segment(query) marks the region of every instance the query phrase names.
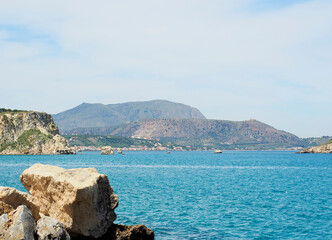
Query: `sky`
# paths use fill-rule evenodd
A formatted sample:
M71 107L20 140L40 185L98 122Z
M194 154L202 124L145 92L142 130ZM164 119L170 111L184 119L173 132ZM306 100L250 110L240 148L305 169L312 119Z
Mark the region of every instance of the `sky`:
M75 107L83 102L111 104L115 103L161 99L182 103L198 108L207 118L238 121L256 119L279 129L293 133L300 137L332 136L332 76L332 0L326 0L170 0L124 0L120 1L100 0L93 1L79 0L68 1L54 0L2 1L0 11L0 107L43 111L54 114Z

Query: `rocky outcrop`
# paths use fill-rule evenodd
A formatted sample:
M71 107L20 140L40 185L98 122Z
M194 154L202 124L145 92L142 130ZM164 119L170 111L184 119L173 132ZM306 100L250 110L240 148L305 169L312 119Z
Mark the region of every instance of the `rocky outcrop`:
M114 153L114 151L111 146L105 146L101 148L101 155L113 155Z
M27 207L23 205L24 206L20 206L15 210L9 213L10 214L5 214L1 215L0 220L0 239L4 239L19 240L23 239L26 240L34 240L35 226L35 222L33 217L30 211Z
M58 221L55 219L47 216L43 216L42 218L38 220L37 224L36 231L38 238L38 240L47 240L51 239L58 240L69 240L71 239L63 224Z
M0 186L0 201L4 203L14 209L15 209L21 205L24 205L28 207L31 211L35 219L39 219L40 215L39 214L41 210L40 207L40 202L34 197L26 193L16 190L15 188L5 187Z
M30 193L42 203L41 210L47 215L54 218L63 223L69 232L74 235L81 235L86 236L99 237L103 235L111 225L116 218L114 211L118 204L118 197L114 193L109 183L107 176L98 173L96 169L92 168L73 169L69 170L49 165L35 164L23 172L20 178L21 182Z
M154 234L152 230L143 225L125 226L112 223L116 217L114 210L118 204L118 197L114 193L109 183L106 175L99 174L94 168L64 170L66 169L48 165L36 164L25 170L20 177L21 181L30 194L21 192L13 188L5 187L0 187L0 240L5 239L20 240L24 239L28 240L33 239L44 240L55 239L59 240L80 239L135 240L147 240L154 239Z
M309 149L304 149L298 153L332 153L332 141L330 141L327 143L319 146L308 148Z
M20 112L4 112L0 113L0 154L58 154L67 153L69 148L67 140L59 135L59 130L53 120L52 116L46 113L26 111Z

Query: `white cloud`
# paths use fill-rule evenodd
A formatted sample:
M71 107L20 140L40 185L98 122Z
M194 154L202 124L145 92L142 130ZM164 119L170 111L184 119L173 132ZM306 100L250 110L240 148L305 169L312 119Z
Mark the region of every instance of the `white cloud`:
M0 7L0 67L2 88L5 93L0 96L1 103L6 107L35 109L55 113L85 102L113 103L117 102L156 99L167 99L197 106L209 118L241 120L254 117L276 127L304 136L332 135L332 128L326 124L324 129L316 126L326 123L325 117L332 117L322 105L331 104L330 93L332 89L331 77L332 27L332 3L328 1L310 1L263 11L252 11L254 0L220 1L187 0L183 1L148 1L47 1L36 0L32 1L8 1ZM23 35L18 41L8 36L15 33Z

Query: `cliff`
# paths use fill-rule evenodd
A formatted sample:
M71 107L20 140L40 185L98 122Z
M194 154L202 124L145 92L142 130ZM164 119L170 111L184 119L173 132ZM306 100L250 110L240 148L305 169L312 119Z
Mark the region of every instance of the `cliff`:
M330 141L326 143L319 146L311 147L312 148L303 149L303 150L299 152L302 153L332 153L332 140L330 140Z
M52 116L46 113L30 111L12 111L9 110L0 112L0 154L59 154L64 152L69 153L74 153L69 151L67 141L59 135L59 130L53 120Z

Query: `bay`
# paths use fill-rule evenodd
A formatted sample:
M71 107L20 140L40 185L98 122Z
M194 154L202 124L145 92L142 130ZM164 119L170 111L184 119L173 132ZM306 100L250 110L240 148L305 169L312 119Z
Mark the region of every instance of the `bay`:
M209 152L155 152L125 152L125 155L100 155L96 152L73 155L33 156L0 156L0 185L14 187L22 191L26 191L20 182L19 177L23 170L36 163L50 164L66 168L95 167L100 173L107 174L111 185L119 198L119 205L116 211L118 218L115 223L124 224L144 224L155 231L156 239L332 239L332 154L297 154L285 151L226 151L220 155Z

